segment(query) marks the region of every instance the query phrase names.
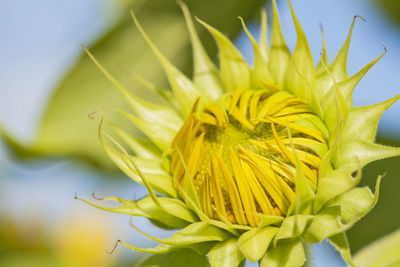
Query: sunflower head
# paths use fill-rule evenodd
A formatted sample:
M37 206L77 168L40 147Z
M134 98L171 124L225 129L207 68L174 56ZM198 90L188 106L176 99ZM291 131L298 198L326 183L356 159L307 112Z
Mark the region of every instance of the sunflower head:
M284 91L275 92L268 89L238 89L231 94L224 95L222 107L214 104L205 107L202 112L196 113L196 105L173 140L171 154L171 172L177 192L183 190L188 193L188 180L185 175L189 176L197 195L202 211L210 218L240 225L258 226L261 221L260 214L276 216L286 216L295 198L296 184L295 171L297 164L304 170L307 183L314 192L317 185L318 169L327 147L326 129L321 121L304 101ZM318 129L302 125L301 121L305 122L316 121L323 129Z
M176 252L187 256L195 251L201 255L207 255L210 266L237 266L244 260L259 261L261 266L301 266L305 260L305 247L307 243L314 243L329 239L348 263L352 263L345 231L371 210L377 201L380 178L378 178L375 194L367 187L356 187L361 177L361 168L373 160L400 155L400 149L374 144L378 121L383 111L400 98L397 96L383 103L360 107L352 107L352 92L360 79L383 55L383 54L349 78L346 70L347 58L355 17L344 45L332 63L328 63L325 41L318 66L314 65L308 42L289 1L297 36L297 46L292 54L287 47L280 26L276 3L272 0L272 44L268 45L266 12L262 11L260 43L256 42L241 19L244 29L253 45L254 53L254 65L250 67L229 39L216 29L202 21L198 20L214 37L219 49L219 70L214 66L201 44L186 6L181 3L194 51L194 75L191 81L166 59L146 34L133 13L134 22L148 44L160 61L173 91L160 90L146 81L148 88L158 92L164 104L150 103L132 94L120 84L88 53L95 63L131 104L134 114L118 111L130 120L147 136L148 140L139 140L102 116L111 125L119 139L123 140L135 155L130 154L112 137L99 130L99 138L110 158L132 179L146 186L150 196L133 201L112 197L104 198L120 202L120 207L106 208L87 202L104 210L149 218L157 226L170 229L180 229L169 238L161 239L144 233L131 223L138 232L161 243L157 248L145 249L120 242L131 249L155 254Z

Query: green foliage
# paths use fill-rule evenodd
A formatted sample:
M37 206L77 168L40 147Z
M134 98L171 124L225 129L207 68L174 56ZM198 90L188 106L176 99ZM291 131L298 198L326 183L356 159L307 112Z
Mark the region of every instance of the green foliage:
M394 21L400 24L400 6L398 0L375 0L376 5L377 5Z

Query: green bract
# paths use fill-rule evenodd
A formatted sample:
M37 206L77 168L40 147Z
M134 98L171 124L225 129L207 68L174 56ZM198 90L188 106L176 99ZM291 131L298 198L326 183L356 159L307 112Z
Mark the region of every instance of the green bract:
M181 3L192 41L194 58L194 78L190 80L171 64L151 41L132 12L133 18L140 32L163 66L172 91L161 91L162 104L150 103L133 95L121 85L88 53L95 63L126 98L135 114L118 111L135 124L149 139L144 141L130 135L104 118L135 155L130 155L115 139L99 130L99 138L108 155L124 173L147 188L150 195L135 202L114 197L103 198L120 202L120 207L106 208L87 202L104 210L148 218L157 226L168 229L179 229L171 237L162 239L151 236L132 226L145 236L160 243L156 248L144 249L119 241L133 250L157 254L173 253L171 257L189 257L195 251L200 255L207 255L210 266L238 266L246 259L259 262L261 266L300 266L306 261L305 244L321 242L327 238L336 247L348 264L353 265L345 232L374 207L378 198L380 176L374 194L368 187L356 187L360 180L362 167L375 160L400 155L400 149L382 146L374 143L379 117L391 105L399 99L400 95L380 104L360 107L352 107L352 92L361 78L383 55L373 61L353 76L347 77L346 62L355 16L345 43L333 62L328 64L325 43L319 64L315 68L307 40L289 1L298 40L293 55L288 49L281 31L276 3L272 0L272 44L268 45L266 12L262 13L260 44L256 43L242 21L244 29L252 42L254 50L254 65L250 67L227 37L205 22L198 20L215 37L219 50L219 71L208 57L197 35L187 8Z

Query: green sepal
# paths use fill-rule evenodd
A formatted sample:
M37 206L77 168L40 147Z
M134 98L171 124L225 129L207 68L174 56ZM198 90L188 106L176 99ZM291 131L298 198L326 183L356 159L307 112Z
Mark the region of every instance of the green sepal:
M317 80L316 87L317 88L322 88L318 91L326 87L320 86L319 86L318 82L320 74L321 75L326 75L326 72L325 67L328 66L328 52L326 39L322 25L322 23L320 26L322 42L322 48L320 56L320 60L318 64L315 69L316 69Z
M340 170L334 170L319 179L318 186L315 199L313 205L313 213L315 214L322 208L325 203L339 195L344 193L349 190L356 185L359 181L359 176L354 179L348 171L339 169Z
M165 230L173 230L184 227L188 224L183 225L185 226L179 227L175 227L167 225L157 220L150 218L148 218L151 223L152 224L158 228Z
M291 204L288 209L287 216L295 215L300 214L306 215L312 213L312 205L315 195L314 191L311 187L308 179L306 178L299 160L295 153L296 161L296 167L295 180L296 184L295 199Z
M118 240L118 242L122 244L126 247L134 251L136 251L153 254L164 254L185 249L191 249L197 252L198 254L203 256L206 255L215 244L215 242L209 242L197 243L183 246L177 246L162 244L156 247L152 248L143 248L134 246L130 244L125 243L124 241Z
M117 197L108 197L97 199L100 200L113 200L119 202L122 206L112 207L104 207L93 203L87 200L77 197L76 198L85 202L88 204L105 211L136 216L145 217L158 222L171 229L181 228L196 220L196 216L177 203L176 199L164 198L159 197L158 200L165 208L163 209L154 203L154 201L149 196L136 201L125 200ZM166 208L170 213L165 212Z
M156 191L164 195L174 197L178 196L176 190L173 185L172 177L162 169L160 168L162 162L158 160L144 159L122 154L115 150L109 147L105 150L111 159L126 175L136 182L143 184L143 181L139 174L130 163L132 161L136 164L143 174L146 180L152 187Z
M182 109L184 114L186 115L190 113L192 105L199 96L202 96L202 100L206 102L211 102L209 98L205 95L200 92L187 77L174 66L172 64L159 50L153 43L147 35L136 18L136 17L132 10L131 14L136 26L147 43L159 60L167 76L170 85L175 94Z
M337 84L343 81L348 79L347 68L347 59L353 30L356 18L360 16L354 16L349 32L345 41L339 52L330 66L328 67L325 39L323 35L324 47L324 53L320 62L319 67L319 73L317 81L316 86L319 90L319 99L322 100L326 98L326 93L332 90L333 87L337 87Z
M203 255L209 252L216 242L222 242L232 237L229 233L219 228L204 222L198 222L190 224L184 228L174 233L171 237L167 238L159 238L152 235L144 232L135 226L131 220L130 225L139 233L148 238L154 241L161 243L161 245L166 245L171 249L190 248L196 250L198 253ZM132 249L136 250L141 251L141 250L131 245L130 245ZM158 250L158 247L154 248Z
M307 103L312 104L312 99L313 89L316 77L313 59L307 39L301 26L294 12L291 2L289 0L289 4L291 12L297 35L297 44L291 59L289 63L288 69L285 75L285 89L286 89L307 102Z
M196 252L191 249L180 249L167 254L158 255L154 255L148 258L143 262L134 266L137 267L174 267L181 266L202 267L208 267L208 262L206 257L200 255Z
M344 144L339 148L338 155L334 160L334 164L337 169L345 169L350 172L353 172L360 168L360 166L364 166L371 162L378 160L387 158L391 157L400 156L400 148L393 147L367 142L360 140L353 140L355 141Z
M117 126L113 123L107 120L107 121L111 126L115 132L128 146L136 155L142 158L148 158L157 159L161 158L161 152L159 148L154 145L154 143L149 140L143 140L136 138L122 129Z
M338 86L334 85L329 90L326 94L321 101L321 105L323 112L324 122L331 136L334 131L340 130L338 131L342 131L343 123L346 121L348 110L345 100Z
M329 148L325 155L322 158L321 163L318 170L318 176L319 178L323 177L333 170L333 166L332 159L334 157L338 147L339 143L339 139L340 139L343 126L343 118L339 117L337 123L337 124L334 130L331 134L328 142Z
M145 134L160 150L164 151L169 148L170 144L174 137L177 131L170 129L166 129L163 127L156 124L153 124L143 119L132 114L118 109L114 109L129 120Z
M225 91L234 91L239 88L243 88L245 89L251 87L251 70L247 64L243 57L237 49L228 38L219 31L213 27L202 21L198 19L198 20L213 36L217 43L219 52L219 58L220 62L219 66L220 70L220 75Z
M276 246L277 242L282 239L295 238L299 237L304 231L314 217L313 215L296 215L285 218L278 230L275 236L274 241L274 246Z
M161 97L160 101L165 105L171 106L173 109L179 113L181 112L181 109L177 100L174 94L170 89L166 88L161 88L153 83L139 76L132 73L130 75L133 79L146 88L150 90Z
M126 96L125 97L131 105L132 108L139 117L152 122L152 124L157 124L165 130L171 131L176 133L180 128L183 123L183 119L176 111L169 107L163 106L148 102L130 93L130 97Z
M267 82L270 83L272 82L272 78L271 78L269 73L268 66L262 53L260 48L252 35L247 28L244 21L241 17L238 18L241 20L242 26L245 32L252 44L253 48L254 61L252 75L252 81L253 87L258 88L262 88L263 86L263 82Z
M351 190L337 197L329 206L340 206L341 210L341 218L344 223L353 222L363 217L376 205L379 195L380 181L381 183L382 176L379 176L376 183L375 193L374 195L368 187L358 187Z
M176 248L172 246L162 244L156 247L152 248L142 248L134 246L124 242L124 241L119 240L116 242L120 243L127 248L131 249L131 250L145 253L156 254L164 254L172 252L177 249Z
M346 101L348 107L352 107L352 93L359 82L368 71L385 55L386 51L386 48L383 54L382 54L377 58L369 63L358 72L349 78L338 83L337 82L337 87L341 89L342 94Z
M280 24L278 11L276 3L276 0L272 0L272 26L271 41L271 45L269 53L269 59L268 64L270 73L275 82L280 88L284 88L285 75L287 70L290 58L291 57L290 52L285 42L283 34L281 28Z
M314 217L308 228L306 230L304 234L304 240L309 243L314 243L321 242L327 238L331 236L335 235L348 229L352 224L350 223L346 225L340 222L341 210L339 206L335 206L331 207L327 207L323 209L317 214Z
M155 124L164 129L164 131L173 131L177 132L183 123L183 121L179 114L173 109L167 106L158 105L153 103L148 102L138 97L131 93L110 74L108 73L88 50L86 47L83 47L86 52L91 59L94 63L103 73L112 84L117 88L127 101L138 116L147 120L151 121Z
M378 144L374 144L375 136L380 116L387 109L400 98L400 94L384 102L368 106L359 107L350 109L348 116L340 142L338 153L333 163L339 168L345 168L350 172L351 172L373 161L381 159L400 155L400 149L396 148L383 146ZM352 157L352 160L348 159Z
M237 267L243 261L244 257L242 253L239 249L237 245L237 240L235 237L224 242L218 243L211 249L208 255L209 261L211 267Z
M195 29L190 13L186 5L182 2L178 2L183 12L190 37L193 51L193 81L196 87L200 90L204 92L204 94L210 96L213 100L217 100L221 96L223 92L220 80L218 71L214 64L209 57L206 52Z
M157 197L157 200L162 208L161 208L156 204L157 207L166 213L173 216L185 221L191 223L198 221L198 217L190 210L186 207L184 203L178 199L173 198ZM146 206L147 210L154 209L153 214L160 211L156 208L155 208L152 202L154 202L150 197L145 197L136 204L140 209L144 210L146 203L147 207ZM146 202L143 200L147 200ZM151 216L151 218L153 217L155 216Z
M300 239L292 239L290 240L283 240L279 241L276 247L270 247L267 252L261 260L260 263L260 267L298 267L303 265L306 258L304 248L302 243Z
M358 16L354 16L352 22L351 26L345 41L339 52L332 63L329 67L331 72L333 75L336 81L340 81L344 80L348 77L347 72L347 60L353 29L354 29L355 21Z
M367 142L374 142L378 125L379 119L384 111L386 110L397 101L400 99L400 94L388 100L380 103L371 105L352 108L349 111L348 115L347 120L344 127L342 141L343 143L350 142L355 139L358 139Z
M168 182L172 182L172 178L168 180L164 177L162 180L157 182L152 175L152 173L148 174L149 178L145 177L143 173L135 162L129 154L114 140L110 136L106 135L109 139L113 141L119 148L123 153L122 154L114 150L108 146L108 150L107 150L118 154L113 154L114 156L122 166L127 171L133 174L137 173L142 183L146 188L153 202L167 213L171 214L171 212L164 207L159 200L153 189L153 185L160 187L160 185L164 185L168 186ZM175 188L172 186L174 195L172 195L173 199L185 209L183 210L187 210L185 205L177 199ZM101 123L99 129L99 138L105 147L107 148L107 144L103 140L101 132ZM178 218L181 214L180 210L178 214L177 212ZM154 171L154 168L151 168L150 171ZM161 188L161 193L165 190Z
M218 242L224 241L232 237L228 232L222 229L205 222L197 222L190 224L181 230L174 233L171 237L163 239L154 239L163 244L179 246L189 245L197 243L215 241L220 241Z
M268 36L268 25L267 12L264 7L261 11L260 33L259 45L261 53L264 58L264 62L268 62L269 51Z
M143 179L132 164L133 161L143 174L147 182L158 192L165 195L175 197L177 196L177 192L173 185L172 177L162 168L162 159L150 159L135 157L128 155L124 149L119 146L119 149L126 153L123 154L110 146L105 141L101 133L99 133L99 139L107 154L110 158L125 174L138 183L143 184ZM115 142L112 138L111 140Z
M400 229L399 229L381 238L362 249L354 256L354 261L357 267L396 267L400 266Z
M270 227L262 227L254 228L251 230L243 233L239 238L237 244L239 248L243 254L248 260L252 262L256 262L260 260L266 252L274 236L278 229L277 227L268 226Z
M350 248L350 246L345 232L341 232L343 233L340 233L330 237L329 240L330 242L341 255L342 259L349 265L353 267L355 266L352 259Z
M283 221L285 218L281 216L270 215L257 213L257 216L260 217L261 220L258 226L259 227L264 227L272 225L276 226L280 226Z

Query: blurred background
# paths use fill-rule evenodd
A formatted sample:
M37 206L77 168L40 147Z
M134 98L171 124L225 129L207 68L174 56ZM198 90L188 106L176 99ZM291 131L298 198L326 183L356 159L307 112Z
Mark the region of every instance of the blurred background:
M144 189L117 171L106 157L97 139L97 120L90 120L87 115L94 110L115 107L126 108L125 102L82 52L81 44L85 44L105 67L126 86L142 97L151 97L151 93L131 76L138 75L163 88L167 84L158 62L139 35L129 16L129 9L133 8L150 37L173 62L187 74L191 74L191 50L182 15L174 0L36 0L1 0L0 5L0 131L4 138L0 143L0 266L133 266L145 256L121 247L111 254L107 253L118 239L143 247L150 247L156 244L142 237L129 227L128 216L103 212L74 199L74 194L89 199L93 191L99 197L113 195L128 199L136 199L145 195ZM329 60L333 59L343 43L354 15L362 15L367 21L357 20L350 50L348 70L351 75L383 52L382 41L389 51L384 58L376 64L356 88L354 99L356 107L383 101L400 93L400 3L396 0L293 0L293 6L306 33L316 62L322 46L319 23L323 25L328 44ZM398 206L400 202L400 157L371 163L364 169L362 184L373 187L378 174L387 173L382 185L380 199L375 209L348 233L353 252L384 235L397 229L400 225ZM251 45L241 30L237 16L244 16L253 35L259 36L258 20L260 7L266 5L269 10L269 3L261 0L242 1L238 0L200 1L186 0L192 13L220 29L233 38L248 61L252 62ZM379 126L378 143L400 146L400 103L396 103L383 116ZM345 266L337 254L327 243L313 248L314 266ZM278 1L282 26L288 46L293 51L297 40L287 1ZM135 218L138 227L162 237L171 234L153 227L146 219ZM216 48L211 37L202 29L197 27L209 53L215 57Z

